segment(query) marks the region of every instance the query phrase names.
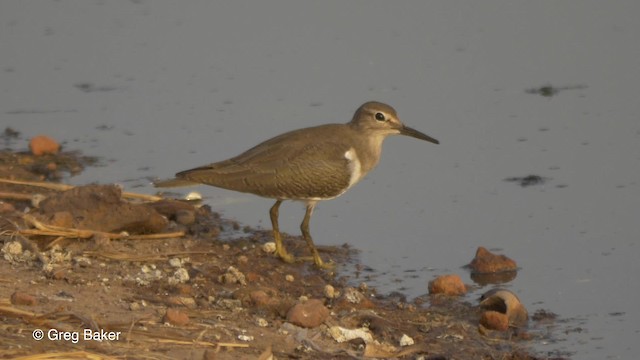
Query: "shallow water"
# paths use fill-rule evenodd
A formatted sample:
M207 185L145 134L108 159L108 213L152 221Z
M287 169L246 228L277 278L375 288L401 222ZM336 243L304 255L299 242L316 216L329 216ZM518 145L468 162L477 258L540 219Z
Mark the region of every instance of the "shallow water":
M231 157L265 139L288 130L329 122L347 122L356 107L366 100L380 100L395 106L403 122L442 141L438 146L409 138L388 138L379 167L343 197L319 205L310 225L317 244L350 244L362 250L361 261L377 271L373 285L384 291L401 291L413 297L425 293L427 281L439 274L455 272L469 278L462 266L470 261L478 245L496 249L516 260L522 269L508 287L518 294L530 311L543 308L560 315L555 343L536 345L537 350L583 359L632 358L640 349L637 344L640 326L638 275L638 217L640 206L640 108L637 87L640 82L639 2L608 3L593 1L535 2L406 2L401 6L385 2L247 4L140 0L127 2L61 0L44 2L0 2L0 127L11 126L29 137L43 132L66 142L65 148L105 157L105 164L68 180L74 184L118 182L135 191L154 193L148 179L169 176L177 171ZM217 189L200 187L210 206L246 224L269 228L268 211L273 201ZM301 204L285 204L281 211L283 231L297 233L303 213ZM548 178L546 183L524 187L503 179L533 174Z

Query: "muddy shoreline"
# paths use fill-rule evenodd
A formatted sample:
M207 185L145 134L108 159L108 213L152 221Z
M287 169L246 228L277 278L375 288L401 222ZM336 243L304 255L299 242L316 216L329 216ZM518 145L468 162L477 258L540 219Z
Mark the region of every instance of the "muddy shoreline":
M62 191L26 183L0 183L0 219L2 255L0 259L0 339L0 358L11 358L48 353L59 353L47 358L208 359L348 359L373 358L442 359L545 359L530 350L548 331L531 331L549 326L549 317L542 317L525 328L510 328L506 331L489 330L480 325L481 310L478 305L447 295L424 296L408 301L400 294L379 294L360 279L340 275L341 267L367 266L358 264L358 251L347 246L319 247L322 257L335 261L338 271L317 270L311 263L284 264L270 252L271 232L258 230L224 219L208 207L175 200L130 196L114 185L88 185ZM0 151L0 178L21 181L34 181L54 184L66 174L79 172L93 160L68 152L35 156L30 152ZM286 247L298 255L306 255L306 245L300 237L283 234ZM221 235L231 231L243 234L232 241L221 240ZM35 330L43 330L43 340L34 339Z

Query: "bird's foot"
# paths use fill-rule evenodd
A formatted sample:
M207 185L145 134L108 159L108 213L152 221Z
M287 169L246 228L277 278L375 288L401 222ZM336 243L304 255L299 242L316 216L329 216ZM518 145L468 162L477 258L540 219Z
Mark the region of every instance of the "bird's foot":
M293 263L298 259L291 254L287 252L284 248L280 248L276 253L284 262L289 263Z
M327 270L331 270L335 269L336 264L333 261L325 262L318 256L319 257L311 256L301 256L299 257L295 257L295 261L298 262L309 262L313 261L315 266L316 266L321 269Z
M317 267L321 269L328 270L334 270L336 266L336 265L333 261L325 262L324 262L319 257L316 259L314 259L314 262Z
M320 254L315 253L311 256L297 257L293 255L286 251L285 247L281 247L276 249L276 253L284 262L289 263L311 261L313 261L316 266L321 269L331 270L335 268L335 263L331 261L329 262L324 262L319 255Z

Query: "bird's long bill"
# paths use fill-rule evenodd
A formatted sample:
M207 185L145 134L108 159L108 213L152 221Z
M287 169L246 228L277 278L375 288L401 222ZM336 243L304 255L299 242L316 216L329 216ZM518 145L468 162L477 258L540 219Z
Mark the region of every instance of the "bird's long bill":
M419 131L414 129L407 126L403 126L400 130L400 134L431 142L435 144L439 144L438 140L427 135Z

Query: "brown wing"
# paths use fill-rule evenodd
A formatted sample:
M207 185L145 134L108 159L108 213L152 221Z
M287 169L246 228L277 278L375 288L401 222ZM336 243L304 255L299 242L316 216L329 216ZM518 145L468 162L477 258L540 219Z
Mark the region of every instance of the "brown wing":
M312 137L305 131L298 131L279 136L261 144L234 158L205 166L181 172L175 175L180 179L206 184L237 191L251 193L266 197L284 199L298 199L331 198L339 195L348 187L350 178L349 161L345 156L348 147L329 138L324 138L321 132L311 133Z

